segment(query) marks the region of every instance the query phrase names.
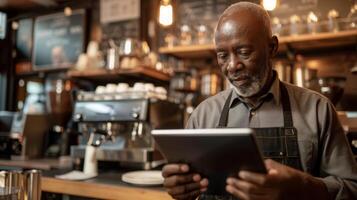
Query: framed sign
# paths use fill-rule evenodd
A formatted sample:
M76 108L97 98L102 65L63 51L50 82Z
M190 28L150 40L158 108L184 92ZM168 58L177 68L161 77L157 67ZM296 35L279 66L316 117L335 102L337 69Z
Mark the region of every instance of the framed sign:
M6 13L0 12L0 39L4 39L6 35L6 29L7 17Z
M135 19L138 19L140 16L140 0L127 0L123 1L113 0L101 0L100 3L100 19L101 23L110 23L120 21Z
M67 17L63 13L41 16L35 19L34 32L34 38L32 59L32 63L34 70L44 70L63 69L73 67L79 56L84 51L85 23L85 10L77 10Z
M33 32L33 21L32 17L27 19L23 19L19 20L19 26L16 35L16 42L17 58L21 60L30 62L31 60L31 56Z

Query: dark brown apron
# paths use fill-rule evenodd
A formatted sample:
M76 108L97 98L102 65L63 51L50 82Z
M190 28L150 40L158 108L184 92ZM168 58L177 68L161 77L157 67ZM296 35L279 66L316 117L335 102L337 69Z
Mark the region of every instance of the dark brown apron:
M254 128L258 145L265 159L269 158L291 167L302 170L297 138L297 129L294 127L293 122L289 96L285 85L280 82L281 100L283 109L284 125L283 127ZM218 172L217 175L213 175L212 177L208 177L209 181L208 191L200 196L199 200L225 200L236 199L225 192L226 181L227 176L223 175ZM217 128L226 128L228 120L231 99L232 97L232 91L228 97L224 105Z

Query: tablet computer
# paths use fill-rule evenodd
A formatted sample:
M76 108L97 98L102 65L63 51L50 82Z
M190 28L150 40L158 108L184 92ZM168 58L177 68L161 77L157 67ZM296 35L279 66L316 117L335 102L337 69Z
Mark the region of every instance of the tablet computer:
M187 163L190 167L192 171L199 173L210 180L210 185L212 185L211 179L216 180L213 184L217 190L224 190L225 184L225 179L229 176L237 176L237 173L241 170L246 170L259 173L265 173L267 172L264 164L262 155L258 147L255 137L253 129L245 128L218 128L216 129L181 129L159 130L152 130L152 135L158 148L169 163ZM220 193L223 191L219 191L216 193Z

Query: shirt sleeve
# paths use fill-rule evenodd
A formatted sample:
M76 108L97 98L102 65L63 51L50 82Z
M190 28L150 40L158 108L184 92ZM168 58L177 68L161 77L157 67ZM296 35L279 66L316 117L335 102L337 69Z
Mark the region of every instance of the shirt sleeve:
M331 199L357 199L357 166L343 129L340 123L336 112L333 106L328 100L324 102L320 102L318 113L319 121L319 127L321 128L320 143L319 147L321 155L320 170L320 174L321 180L325 183Z
M186 125L186 129L194 129L198 127L197 122L197 108L196 111L195 109L189 118Z

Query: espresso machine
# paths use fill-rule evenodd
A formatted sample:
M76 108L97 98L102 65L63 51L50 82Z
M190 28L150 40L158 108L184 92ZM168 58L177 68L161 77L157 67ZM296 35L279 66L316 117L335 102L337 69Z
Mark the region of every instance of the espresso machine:
M0 112L0 158L4 159L8 159L13 155L19 155L21 150L19 141L15 138L14 138L12 133L11 135L11 127L13 122L14 116L17 112L1 111Z
M45 108L44 101L43 88L41 83L33 82L28 82L26 86L27 96L22 110L18 112L6 112L4 111L0 112L0 123L2 127L0 131L1 135L0 138L0 157L15 160L25 160L35 158L43 157L44 143L45 137L49 127L48 120L48 116Z
M88 143L97 146L96 157L98 161L110 161L119 162L121 166L142 169L152 169L164 163L164 159L156 148L151 133L151 129L174 129L183 127L183 110L181 105L165 99L161 99L154 96L146 95L138 95L114 96L111 98L107 96L101 98L94 94L88 92L84 95L79 95L74 105L73 120L78 126L78 130L81 134L79 141L79 145L71 146L71 156L76 159L83 159L85 155L85 148Z

